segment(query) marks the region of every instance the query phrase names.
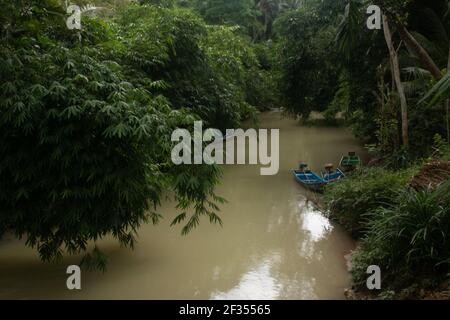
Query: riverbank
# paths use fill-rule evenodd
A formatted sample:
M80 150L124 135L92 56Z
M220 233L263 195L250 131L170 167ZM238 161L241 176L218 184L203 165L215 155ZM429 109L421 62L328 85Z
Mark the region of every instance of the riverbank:
M340 223L360 244L353 253L351 259L352 288L346 290L346 298L351 299L449 299L449 268L450 256L449 249L450 241L447 235L450 228L450 162L442 155L439 160L431 160L406 169L393 171L381 168L366 168L350 175L346 180L329 187L325 192L325 207L330 213L331 218ZM367 275L366 270L369 265L381 266L382 274L382 289L378 291L368 291L366 285Z

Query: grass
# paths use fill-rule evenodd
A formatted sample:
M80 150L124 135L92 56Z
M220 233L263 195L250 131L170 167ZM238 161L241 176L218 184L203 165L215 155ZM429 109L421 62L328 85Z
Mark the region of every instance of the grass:
M383 271L383 282L387 285L382 289L406 295L414 292L413 288L421 288L436 289L447 279L450 272L450 181L435 189L417 190L405 188L397 193L395 200L392 204L365 215L368 221L366 234L359 250L355 253L353 262L354 266L352 273L355 286L359 289L364 289L367 277L366 270L369 265L379 265Z
M359 238L365 234L367 227L367 219L364 215L368 212L372 212L381 207L388 207L394 200L395 194L405 186L415 173L417 169L412 169L395 172L380 168L370 168L361 170L348 176L348 179L343 180L338 183L327 186L325 193L325 202L327 210L330 212L331 218L335 220L345 227L355 238Z
M382 291L376 292L377 298L417 298L427 290L434 292L447 291L448 297L448 282L450 274L450 182L445 182L437 187L416 189L409 186L414 175L419 171L419 166L399 171L392 171L381 168L366 168L352 174L346 179L326 188L325 193L325 203L331 217L345 227L356 238L360 239L360 246L353 255L352 277L355 291L367 292L366 283L368 276L366 272L369 266L376 265L382 269Z

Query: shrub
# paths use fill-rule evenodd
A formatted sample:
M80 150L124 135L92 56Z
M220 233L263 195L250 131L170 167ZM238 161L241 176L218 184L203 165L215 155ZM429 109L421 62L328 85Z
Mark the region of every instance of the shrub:
M275 90L267 55L269 54L264 46L251 44L249 39L237 33L239 27L211 26L208 29L208 35L202 40L202 47L206 54L209 63L224 85L232 94L236 104L239 108L241 118L249 118L255 112L255 108L262 109L275 105ZM264 67L261 63L260 59L266 60Z
M2 36L6 40L0 50L0 159L0 236L8 231L26 239L26 244L37 249L41 258L46 261L58 260L64 253L75 254L86 252L89 243L110 234L124 246L133 247L134 235L140 225L148 221L157 222L160 217L158 209L163 191L173 191L181 213L174 222L185 222L184 234L198 224L200 216L205 215L213 222L220 222L217 205L223 200L214 194L214 187L218 182L220 171L217 166L175 166L171 161L171 134L174 128L190 126L196 117L189 112L172 110L166 98L150 93L156 86L150 77L143 77L140 69L131 69L116 41L107 45L90 45L86 42L68 47L69 38L62 37L64 26L59 22L47 21L47 28L34 28L34 8L30 14L13 19L3 12L0 19L12 22ZM105 261L96 249L85 261L98 257L103 266ZM185 213L192 204L196 210L189 216ZM92 37L91 41L100 41L102 37ZM106 34L112 32L105 23ZM17 29L26 24L30 29ZM15 32L22 32L20 37L14 36Z
M390 205L366 215L368 222L368 231L361 247L354 256L354 262L353 277L355 285L360 288L364 287L367 277L366 270L369 265L379 265L383 271L384 282L389 284L389 289L405 288L417 282L417 278L426 279L430 286L439 284L439 280L446 276L450 270L450 183L448 182L433 190L429 189L418 191L406 188L398 192L394 202Z
M335 30L330 21L326 21L333 15L323 17L319 13L324 2L317 2L309 8L303 7L294 11L285 12L276 20L274 25L278 39L276 47L277 57L279 91L282 98L283 105L289 113L295 114L307 118L312 111L324 111L333 99L338 86L338 78L337 57L335 49L330 45L335 37Z
M189 10L177 8L164 8L145 5L143 6L131 6L123 12L117 21L124 38L124 62L130 65L137 73L134 78L139 79L139 75L161 81L166 85L159 92L167 96L174 109L189 108L198 115L211 126L221 129L237 127L241 119L252 110L246 101L244 72L249 72L243 65L245 58L251 66L255 60L249 44L243 38L235 35L225 27L219 29L222 33L206 26L205 22ZM218 35L224 35L224 39L218 39ZM223 46L224 40L229 46Z
M397 192L404 187L411 178L415 170L413 169L397 172L393 172L380 168L367 169L351 174L348 178L328 186L325 193L325 201L332 218L336 220L355 236L359 238L366 230L366 225L367 221L365 214L376 210L380 207L384 207L390 204L394 201Z

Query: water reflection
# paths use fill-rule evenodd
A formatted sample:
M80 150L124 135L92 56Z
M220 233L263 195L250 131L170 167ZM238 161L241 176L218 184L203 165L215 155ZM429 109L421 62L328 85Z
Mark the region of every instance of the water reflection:
M83 273L81 291L69 292L65 287L67 265L77 263L80 257L69 258L56 265L41 264L34 250L25 249L23 242L18 241L0 242L0 299L218 299L339 299L344 297L344 289L350 284L344 256L354 247L350 237L339 227L332 224L306 200L312 196L296 183L290 172L302 160L308 162L316 171L324 162L338 162L342 153L351 150L362 152L356 141L344 130L337 128L300 127L295 121L281 118L279 114L262 114L260 128L280 128L280 174L261 178L258 166L226 166L221 185L217 188L217 193L227 199L228 203L222 206L223 228L209 225L207 219L202 221L200 227L184 238L180 234L180 228L170 228L170 220L176 214L173 203L166 202L160 210L168 218L156 227L147 224L139 230L138 242L134 252L121 247L108 237L97 244L109 257L107 273Z
M301 229L309 234L311 241L316 242L325 238L333 229L333 227L330 222L321 212L317 210L312 206L311 202L304 201L298 204L298 208L300 212L300 216L302 220Z
M214 300L273 300L278 298L282 287L277 278L272 275L272 269L277 267L277 264L279 264L280 258L278 254L274 253L274 254L266 258L258 265L243 275L238 285L227 292L223 292L217 291L213 292L210 298Z
M303 275L299 272L293 275L283 273L283 264L287 263L290 253L274 251L270 254L263 257L246 271L241 277L237 285L227 291L222 291L216 290L212 293L210 298L216 300L268 300L285 299L296 295L300 298L305 299L318 299L314 289L316 285L316 281L315 276ZM298 259L305 258L314 258L320 260L322 252L314 247L315 243L322 241L326 241L327 237L334 229L328 218L327 218L319 211L303 195L299 199L290 203L295 205L291 213L295 218L299 231L303 236L299 239L297 245L301 248L296 254ZM283 215L277 214L273 222L268 224L268 232L272 232L283 224ZM216 278L221 277L218 266L215 273Z

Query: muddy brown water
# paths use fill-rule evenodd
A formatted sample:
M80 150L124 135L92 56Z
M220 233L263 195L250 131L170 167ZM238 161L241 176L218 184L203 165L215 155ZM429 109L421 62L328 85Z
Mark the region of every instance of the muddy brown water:
M342 153L352 150L362 153L362 148L347 130L340 128L316 127L302 127L295 120L283 118L277 111L261 115L260 128L280 128L280 170L277 176L260 176L259 166L242 165L225 166L223 181L216 191L229 202L222 207L223 228L211 224L206 220L187 237L180 236L180 228L168 226L175 213L172 202L165 203L161 211L166 213L166 218L157 226L147 225L142 227L139 232L137 245L134 251L122 248L113 239L105 239L97 244L109 257L107 273L82 272L82 290L70 292L66 287L66 267L79 261L80 257L67 258L59 264L44 264L39 261L34 250L25 247L23 242L7 237L0 242L0 299L344 299L344 289L350 285L350 276L347 270L345 256L355 247L351 238L338 226L328 220L322 213L315 209L312 203L316 196L303 189L293 178L290 171L302 160L310 164L312 169L320 170L322 164L331 162L338 163Z

